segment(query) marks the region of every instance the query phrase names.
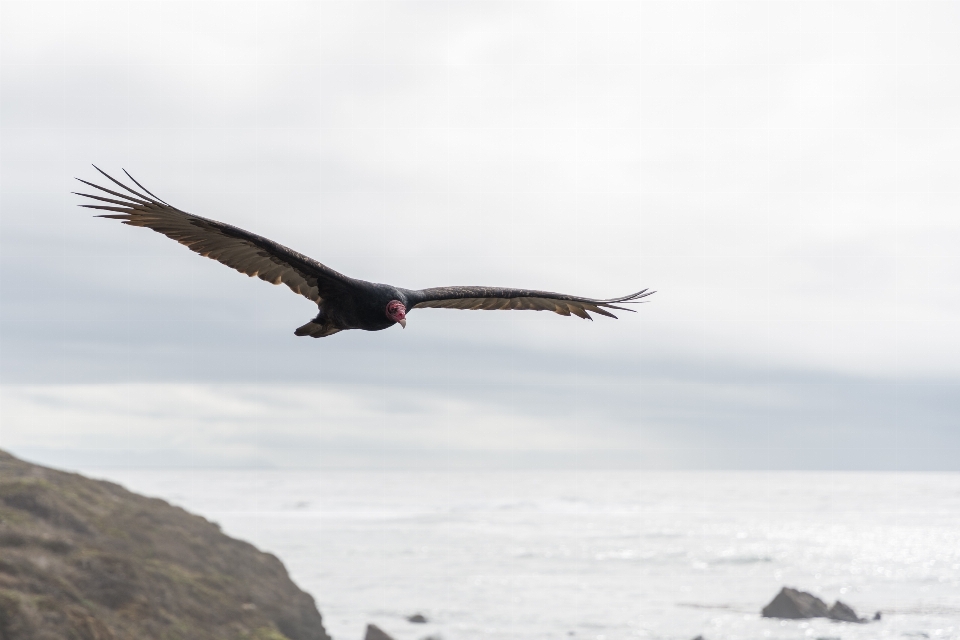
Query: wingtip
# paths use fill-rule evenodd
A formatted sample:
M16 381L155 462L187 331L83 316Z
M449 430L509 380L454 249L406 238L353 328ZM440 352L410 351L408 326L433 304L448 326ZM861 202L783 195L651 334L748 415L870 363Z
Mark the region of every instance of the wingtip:
M642 299L654 294L657 291L651 291L648 289L643 289L619 301L620 302L636 303L640 303L644 302Z
M147 194L158 202L168 207L171 207L171 205L154 194L147 189L140 183L124 168L122 168L123 173L135 184Z

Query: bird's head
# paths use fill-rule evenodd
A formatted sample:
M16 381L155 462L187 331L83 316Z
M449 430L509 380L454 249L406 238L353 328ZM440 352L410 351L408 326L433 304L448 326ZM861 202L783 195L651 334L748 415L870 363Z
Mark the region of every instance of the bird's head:
M401 327L405 328L406 322L405 318L406 316L406 309L404 304L398 300L393 299L386 306L385 313L388 318L401 325Z

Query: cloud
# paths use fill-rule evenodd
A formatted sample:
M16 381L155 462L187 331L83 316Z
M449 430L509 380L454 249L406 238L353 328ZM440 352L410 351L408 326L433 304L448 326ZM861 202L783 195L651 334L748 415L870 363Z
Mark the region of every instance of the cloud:
M599 432L577 429L580 416L538 412L420 389L364 386L309 385L102 384L98 385L9 385L2 387L3 446L56 459L59 453L70 459L115 466L250 465L289 467L376 464L381 457L388 466L411 466L405 452L483 452L489 457L534 451L549 453L608 446Z
M46 463L67 466L138 467L427 468L493 467L663 469L748 468L956 470L960 440L952 427L959 407L954 383L930 381L918 384L741 370L703 371L699 382L682 368L672 373L667 367L639 378L612 371L602 380L569 373L548 379L519 373L486 383L424 376L407 383L181 383L13 385L0 386L0 446Z

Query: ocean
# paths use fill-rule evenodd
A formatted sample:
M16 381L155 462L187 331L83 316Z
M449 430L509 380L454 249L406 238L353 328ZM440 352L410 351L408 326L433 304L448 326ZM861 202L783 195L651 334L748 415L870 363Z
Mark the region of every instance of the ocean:
M220 524L225 532L279 556L298 585L313 595L334 640L361 640L367 623L375 623L397 639L608 640L634 638L690 640L701 634L706 640L928 638L960 638L960 474L813 472L449 471L287 471L86 469L86 475L113 480L134 491L163 498ZM866 618L881 610L881 621L854 625L824 620L784 621L761 618L760 611L784 585L812 592L830 604L839 598ZM428 624L412 624L405 619L416 612L428 617Z

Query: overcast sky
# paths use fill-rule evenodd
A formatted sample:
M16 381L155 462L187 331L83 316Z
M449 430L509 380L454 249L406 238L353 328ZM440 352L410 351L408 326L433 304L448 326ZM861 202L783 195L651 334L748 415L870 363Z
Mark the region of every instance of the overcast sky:
M3 1L0 31L0 448L65 467L96 465L703 468L960 469L960 6L955 2L85 2ZM405 330L342 333L319 341L292 335L317 312L309 301L193 254L161 235L96 218L77 206L75 177L98 179L91 162L113 173L125 168L150 190L180 208L258 232L354 277L412 288L453 284L514 285L604 298L650 287L659 292L635 314L591 322L544 313L416 310Z

